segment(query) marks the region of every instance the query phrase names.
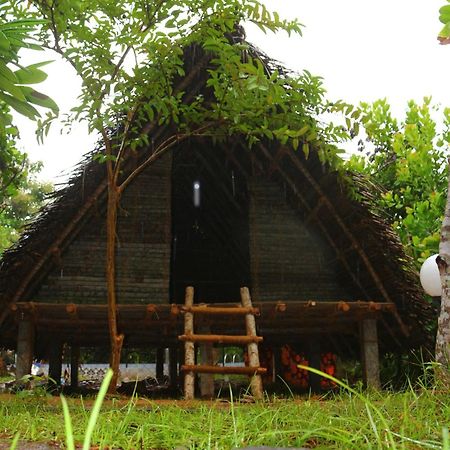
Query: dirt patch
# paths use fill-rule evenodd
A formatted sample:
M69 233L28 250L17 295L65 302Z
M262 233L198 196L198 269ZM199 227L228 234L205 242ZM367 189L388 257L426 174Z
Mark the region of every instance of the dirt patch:
M52 442L48 443L36 442L23 441L19 441L18 446L17 444L16 450L56 450L62 448L59 444ZM11 446L12 440L7 440L2 438L0 441L0 450L9 450Z

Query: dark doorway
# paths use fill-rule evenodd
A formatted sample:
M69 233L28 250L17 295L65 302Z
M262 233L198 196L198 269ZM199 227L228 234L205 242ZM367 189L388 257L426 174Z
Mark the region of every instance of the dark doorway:
M248 196L246 180L227 159L225 151L219 146L213 146L210 141L194 142L174 152L172 176L172 247L171 270L171 300L183 304L185 287L191 285L195 287L195 301L210 302L239 301L239 287L249 285L250 278L249 257Z

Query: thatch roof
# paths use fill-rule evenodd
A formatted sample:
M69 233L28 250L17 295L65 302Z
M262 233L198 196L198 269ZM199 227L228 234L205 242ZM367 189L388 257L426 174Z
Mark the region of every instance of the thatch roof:
M418 284L418 277L411 260L405 254L401 243L389 224L375 206L376 187L364 177L356 174L348 174L348 182L343 182L340 175L321 163L313 150L307 160L302 153L274 142L262 144L253 148L250 156L237 136L233 143L241 148L242 158L250 158L271 178L284 186L289 193L292 205L298 207L300 216L308 220L334 249L337 257L348 272L350 278L355 272L354 281L361 299L394 302L397 306L399 317L393 326L399 328L403 322L410 332L410 338L403 341L412 346L423 345L430 346L433 339L428 330L434 315L431 305L426 301ZM87 220L94 209L105 200L106 174L105 166L95 161L91 152L79 164L67 184L52 194L49 203L26 229L17 243L3 255L0 268L0 321L5 320L10 302L30 299L35 288ZM204 86L207 61L202 53L191 54L185 78L180 81L188 95L196 95ZM156 144L170 134L170 129L154 127L150 132L151 141ZM252 52L260 58L269 71L276 63L253 47ZM394 330L396 337L401 334Z

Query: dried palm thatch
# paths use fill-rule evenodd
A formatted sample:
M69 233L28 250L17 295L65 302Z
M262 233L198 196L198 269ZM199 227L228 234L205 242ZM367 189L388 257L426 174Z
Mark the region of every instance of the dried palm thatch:
M399 317L392 321L391 328L403 328L392 332L404 347L431 346L433 339L429 329L434 316L433 308L424 298L411 260L405 255L402 245L389 224L375 205L377 188L365 177L355 174L348 174L344 182L341 176L319 161L318 155L312 152L308 159L302 154L275 142L262 144L249 153L237 136L232 141L241 151L233 156L229 162L246 168L253 166L284 187L291 205L299 210L299 216L311 223L334 250L336 257L355 285L360 299L396 303ZM8 318L9 304L20 301L31 300L42 279L57 263L61 255L91 216L105 202L106 168L92 157L103 150L99 146L95 151L86 155L76 168L69 181L51 195L49 203L28 226L17 243L3 255L0 268L0 323ZM204 88L208 60L202 52L190 50L185 56L187 63L186 77L180 82L187 93L194 96ZM256 48L250 47L250 52L261 61L269 73L275 69L287 77L291 73ZM172 132L166 127L153 127L149 133L150 141L156 144Z

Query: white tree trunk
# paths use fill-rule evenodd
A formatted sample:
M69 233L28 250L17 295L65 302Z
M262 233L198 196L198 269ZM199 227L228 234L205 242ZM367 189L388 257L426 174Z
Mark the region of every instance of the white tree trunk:
M450 380L450 170L449 173L449 186L444 218L441 230L441 237L439 249L439 256L437 260L441 278L442 290L440 316L439 314L438 325L436 340L436 361L441 364L441 371L443 376L446 380Z

